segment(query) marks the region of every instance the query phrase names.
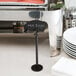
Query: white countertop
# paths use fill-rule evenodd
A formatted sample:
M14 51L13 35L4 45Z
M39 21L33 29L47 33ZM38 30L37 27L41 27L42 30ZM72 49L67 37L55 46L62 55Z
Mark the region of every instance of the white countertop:
M51 70L52 66L63 56L68 57L70 57L64 53L64 51L61 52L61 54L55 57L50 57L51 50L49 44L49 40L47 39L43 39L39 40L39 63L43 65L43 70L41 72L37 72L37 73L32 71L31 68L32 65L35 64L35 50L34 43L34 39L27 39L24 37L0 37L0 76L22 76L20 75L25 76L25 75L30 76L51 76Z

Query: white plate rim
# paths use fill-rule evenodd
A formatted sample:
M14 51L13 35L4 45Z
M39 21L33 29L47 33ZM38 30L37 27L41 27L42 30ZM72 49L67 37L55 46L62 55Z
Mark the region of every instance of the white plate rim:
M73 44L67 41L67 40L63 38L63 42L64 41L68 44L74 47L76 47L76 45Z
M65 47L67 46L63 45L66 50L67 51L73 55L76 56L76 53Z
M67 48L71 49L72 50L76 51L76 48L72 46L71 46L68 44L64 42L62 43L65 44Z
M65 53L71 57L75 58L76 60L76 56L75 56L71 54L67 51L65 51L67 49L64 48L63 47Z
M76 27L73 27L68 29L64 32L63 36L67 41L75 45L76 45ZM74 42L74 40L75 40L75 41Z

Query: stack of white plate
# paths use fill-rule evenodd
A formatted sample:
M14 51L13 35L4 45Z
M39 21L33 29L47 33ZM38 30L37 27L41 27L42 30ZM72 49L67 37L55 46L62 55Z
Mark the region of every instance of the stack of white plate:
M63 48L66 53L70 56L74 58L76 58L76 27L72 28L71 28L65 31L63 35Z

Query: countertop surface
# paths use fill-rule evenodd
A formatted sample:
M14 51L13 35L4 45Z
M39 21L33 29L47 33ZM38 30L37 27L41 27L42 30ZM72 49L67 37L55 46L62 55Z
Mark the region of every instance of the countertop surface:
M51 69L54 64L62 57L64 56L66 57L70 57L63 51L61 51L60 55L59 55L55 57L50 57L51 53L51 49L49 43L49 39L39 39L39 64L43 65L43 70L39 72L35 72L31 70L31 67L34 63L35 65L35 48L34 39L29 39L31 38L26 39L25 37L0 37L0 76L27 76L25 75L30 76L51 76Z

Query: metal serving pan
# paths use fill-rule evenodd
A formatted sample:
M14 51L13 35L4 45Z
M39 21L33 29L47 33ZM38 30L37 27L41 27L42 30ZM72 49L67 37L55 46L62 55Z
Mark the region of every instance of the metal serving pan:
M32 3L34 2L30 3L32 2L19 1L14 0L14 1L1 0L0 1L0 6L6 6L4 5L9 6L7 5L12 6L42 6L48 4L48 0L45 0L44 3Z

